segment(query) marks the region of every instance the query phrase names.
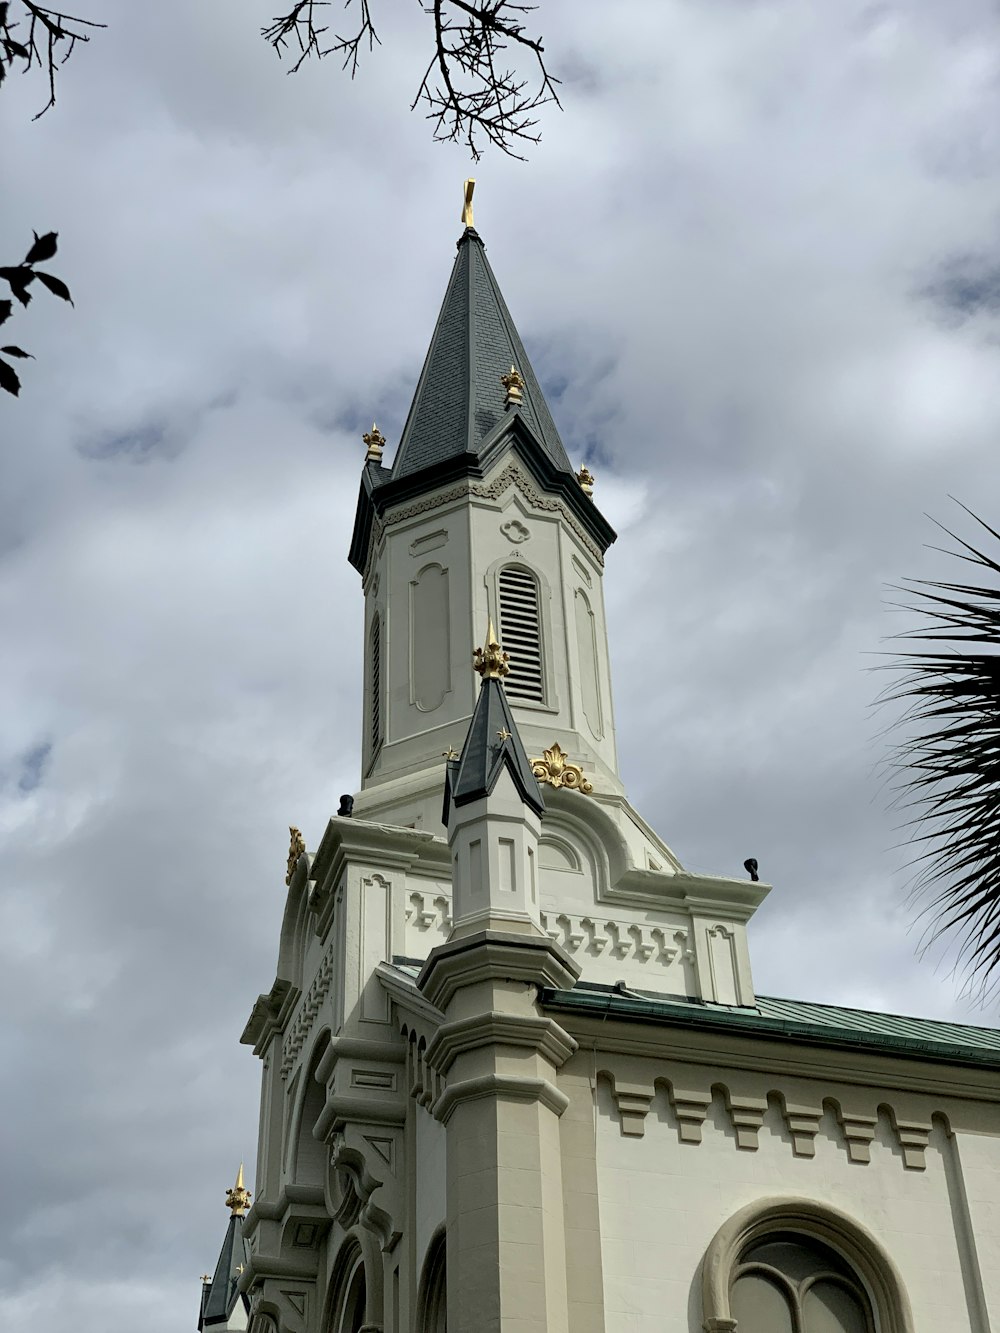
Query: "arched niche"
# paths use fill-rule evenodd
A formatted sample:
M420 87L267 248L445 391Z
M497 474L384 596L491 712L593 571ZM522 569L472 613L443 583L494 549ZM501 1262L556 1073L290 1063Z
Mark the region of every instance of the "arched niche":
M873 1234L842 1211L812 1200L797 1198L770 1198L746 1206L722 1224L708 1248L701 1273L705 1333L745 1333L733 1309L733 1283L742 1273L754 1270L754 1257L765 1254L768 1240L799 1237L833 1253L842 1261L844 1274L852 1274L869 1299L875 1313L877 1333L915 1333L909 1301L896 1266Z
M445 1227L441 1226L435 1232L429 1244L422 1268L418 1291L416 1333L447 1333L447 1240Z
M302 1076L296 1085L290 1123L289 1175L294 1183L323 1187L325 1183L328 1152L327 1145L313 1136L313 1129L324 1109L326 1100L326 1085L315 1076L331 1042L329 1029L324 1029L318 1036L309 1059L303 1066Z
M324 1333L381 1333L383 1313L383 1287L381 1254L373 1236L360 1227L354 1227L345 1234L332 1266L327 1303L327 1315L323 1325Z

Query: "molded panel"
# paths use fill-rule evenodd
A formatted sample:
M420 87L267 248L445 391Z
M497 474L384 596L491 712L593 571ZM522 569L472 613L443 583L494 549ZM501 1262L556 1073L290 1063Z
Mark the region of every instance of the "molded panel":
M424 567L410 583L410 700L420 711L431 712L440 707L446 695L451 689L449 578L447 569L436 563Z
M580 668L583 711L592 734L598 739L603 738L603 722L600 698L600 688L596 623L588 598L582 589L577 589L575 596L575 614Z

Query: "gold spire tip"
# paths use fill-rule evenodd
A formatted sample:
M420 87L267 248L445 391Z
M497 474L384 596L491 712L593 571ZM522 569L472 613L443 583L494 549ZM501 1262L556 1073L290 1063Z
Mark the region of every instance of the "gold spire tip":
M503 651L497 639L491 616L488 621L488 625L485 648L476 648L474 655L474 669L485 679L501 679L509 674L509 654Z
M473 195L476 182L474 178L465 179L464 186L464 201L462 213L462 222L464 226L471 228L474 226L473 217Z
M244 1186L243 1162L241 1162L235 1186L226 1191L226 1205L234 1216L242 1217L248 1209L252 1195Z

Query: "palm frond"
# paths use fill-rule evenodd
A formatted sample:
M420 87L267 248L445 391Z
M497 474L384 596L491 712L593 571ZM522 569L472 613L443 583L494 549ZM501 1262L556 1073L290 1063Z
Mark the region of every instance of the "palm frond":
M926 945L947 937L957 942L957 963L972 988L985 994L1000 978L1000 549L995 557L938 524L959 548L936 548L995 577L997 584L909 579L893 590L907 599L897 607L921 615L923 624L893 637L935 646L927 651L900 649L886 665L896 677L880 694L877 703L904 705L891 729L897 734L888 758L894 777L895 805L909 813L903 825L912 846L913 893L927 922ZM1000 533L962 505L987 534L1000 544Z

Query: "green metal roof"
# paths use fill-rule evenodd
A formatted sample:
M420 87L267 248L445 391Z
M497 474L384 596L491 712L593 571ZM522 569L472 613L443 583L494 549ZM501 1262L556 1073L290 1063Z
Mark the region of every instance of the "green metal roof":
M542 1005L553 1010L716 1030L811 1044L864 1049L921 1059L1000 1068L1000 1030L758 995L756 1006L726 1006L687 998L621 990L580 982L571 990L542 990Z

